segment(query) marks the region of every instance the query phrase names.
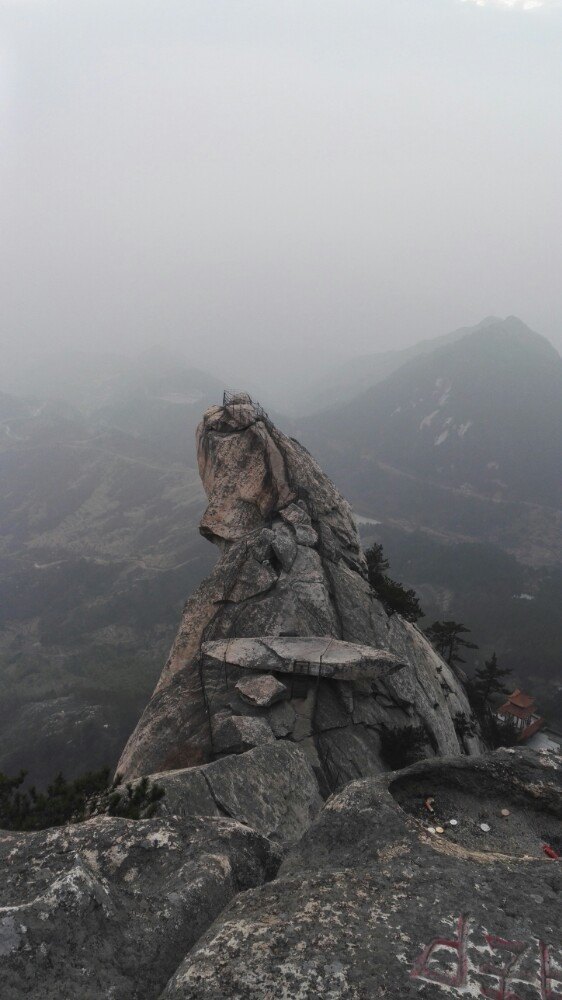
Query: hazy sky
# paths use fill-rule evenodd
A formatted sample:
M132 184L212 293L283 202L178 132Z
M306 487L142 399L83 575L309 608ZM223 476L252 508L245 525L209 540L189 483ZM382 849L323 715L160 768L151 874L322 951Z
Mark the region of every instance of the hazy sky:
M401 346L495 314L514 313L562 347L562 7L549 0L253 0L0 0L0 193L2 338L24 356L42 346L136 349L160 342L180 346L197 362L225 372L268 367L282 378L288 364L314 365L320 356Z

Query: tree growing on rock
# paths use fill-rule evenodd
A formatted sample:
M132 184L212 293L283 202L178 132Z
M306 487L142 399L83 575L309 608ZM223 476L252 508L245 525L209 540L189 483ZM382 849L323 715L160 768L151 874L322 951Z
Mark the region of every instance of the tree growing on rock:
M503 668L499 666L495 651L489 660L485 661L484 665L476 670L474 677L467 683L467 693L474 713L479 722L482 733L486 742L495 748L502 746L514 746L518 741L518 733L512 721L500 721L496 716L493 710L493 704L494 696L508 693L509 689L504 683L504 679L511 674L511 668Z
M413 589L407 589L386 574L390 564L383 554L383 548L381 544L375 543L366 550L365 555L367 561L369 582L389 615L397 613L409 622L415 622L425 614L420 606L418 597Z
M495 694L505 694L509 692L509 688L505 684L503 679L511 674L511 669L499 667L496 653L494 651L491 658L485 661L484 666L476 670L473 678L470 683L471 689L475 698L484 704L488 704Z
M437 651L449 665L465 662L459 651L466 649L477 649L478 645L462 637L471 631L461 623L450 620L448 621L435 621L424 631L427 637Z

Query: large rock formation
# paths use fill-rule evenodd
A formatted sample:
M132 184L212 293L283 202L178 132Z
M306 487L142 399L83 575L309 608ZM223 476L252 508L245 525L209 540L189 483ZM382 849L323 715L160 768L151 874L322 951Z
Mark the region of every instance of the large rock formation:
M144 774L198 765L283 738L299 743L311 762L325 792L341 787L349 780L382 771L381 729L423 725L429 754L478 753L478 740L465 736L463 747L455 730L454 718L471 714L463 688L454 671L440 659L417 628L396 615L388 616L371 589L351 509L300 443L283 435L245 394L207 411L197 431L200 475L209 500L200 531L220 548L221 554L214 571L187 602L177 637L153 696L124 751L117 770L128 779Z

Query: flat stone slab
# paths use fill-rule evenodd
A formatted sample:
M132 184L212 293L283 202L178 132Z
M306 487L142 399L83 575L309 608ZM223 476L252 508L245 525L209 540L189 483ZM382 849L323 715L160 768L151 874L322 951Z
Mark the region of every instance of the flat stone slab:
M222 663L258 671L273 671L281 673L306 675L343 680L378 679L389 676L406 667L405 663L390 652L325 636L284 637L262 636L263 637L239 638L210 641L202 644L201 650L205 656Z

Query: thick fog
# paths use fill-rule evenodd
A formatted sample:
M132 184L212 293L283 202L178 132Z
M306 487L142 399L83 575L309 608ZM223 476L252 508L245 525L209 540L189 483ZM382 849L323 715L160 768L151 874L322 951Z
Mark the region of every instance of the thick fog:
M44 349L80 348L131 351L157 344L179 347L196 364L232 379L283 379L292 367L317 370L340 356L406 345L492 315L516 314L560 347L562 341L561 226L562 126L561 7L547 0L207 0L0 0L0 187L2 336L4 361L25 360Z

